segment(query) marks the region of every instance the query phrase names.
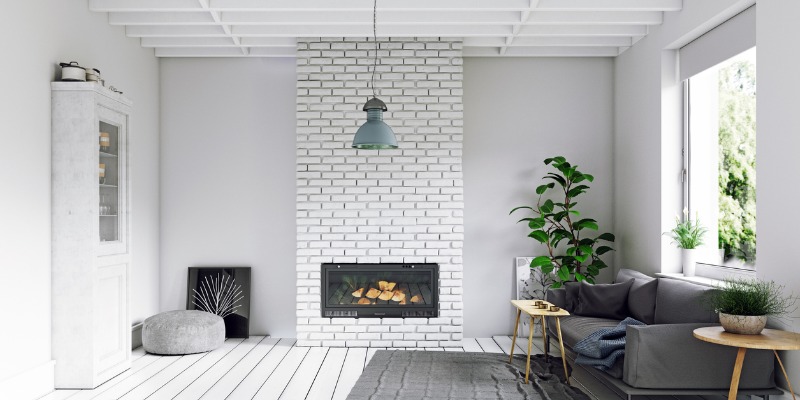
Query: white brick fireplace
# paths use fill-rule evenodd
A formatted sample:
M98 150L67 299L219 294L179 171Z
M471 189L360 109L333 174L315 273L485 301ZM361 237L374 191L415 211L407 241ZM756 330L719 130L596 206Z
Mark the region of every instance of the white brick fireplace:
M463 331L462 292L463 196L462 163L462 44L460 40L429 38L393 38L380 40L380 59L376 77L377 96L389 106L383 120L396 132L399 150L358 150L351 148L354 133L367 117L361 108L372 93L368 86L374 43L363 38L298 39L297 65L297 346L443 347L460 346ZM436 263L440 265L439 318L321 318L320 313L320 264L327 263Z

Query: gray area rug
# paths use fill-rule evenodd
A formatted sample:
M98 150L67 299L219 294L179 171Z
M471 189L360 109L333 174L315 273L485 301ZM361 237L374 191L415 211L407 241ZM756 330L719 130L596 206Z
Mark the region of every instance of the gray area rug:
M513 364L508 364L508 355L484 353L405 351L380 351L376 352L348 396L348 400L377 399L400 399L404 400L419 399L492 399L513 400L522 399L541 400L591 400L588 396L578 389L565 384L561 359L557 357L550 357L547 364L542 354L531 358L531 372L529 385L524 383L525 365L525 356L515 356Z

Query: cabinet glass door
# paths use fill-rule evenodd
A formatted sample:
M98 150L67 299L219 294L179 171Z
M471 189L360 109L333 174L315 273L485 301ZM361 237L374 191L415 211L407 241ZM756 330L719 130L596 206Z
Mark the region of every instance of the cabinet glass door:
M99 237L101 242L111 242L119 240L120 228L119 220L120 176L119 164L120 136L120 127L100 120L99 125Z

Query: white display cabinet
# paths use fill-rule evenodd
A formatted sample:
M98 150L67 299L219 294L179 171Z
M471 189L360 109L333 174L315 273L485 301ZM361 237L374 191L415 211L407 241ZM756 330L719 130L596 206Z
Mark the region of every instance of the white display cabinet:
M129 273L131 260L129 147L131 102L121 95L93 82L53 82L52 87L52 352L55 362L55 388L94 388L129 368L131 361L131 331L129 309Z

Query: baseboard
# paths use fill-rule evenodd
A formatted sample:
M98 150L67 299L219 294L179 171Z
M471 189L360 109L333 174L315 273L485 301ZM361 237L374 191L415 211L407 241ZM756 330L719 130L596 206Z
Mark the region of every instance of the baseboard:
M132 326L131 345L132 350L142 346L142 331L143 323L137 323Z
M53 360L23 372L4 381L0 382L0 399L10 399L29 400L37 399L53 391L54 391L54 373L55 361Z

